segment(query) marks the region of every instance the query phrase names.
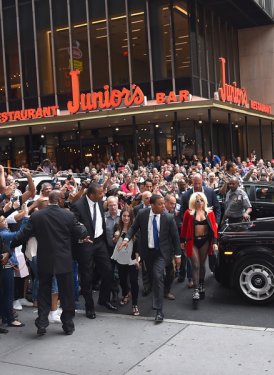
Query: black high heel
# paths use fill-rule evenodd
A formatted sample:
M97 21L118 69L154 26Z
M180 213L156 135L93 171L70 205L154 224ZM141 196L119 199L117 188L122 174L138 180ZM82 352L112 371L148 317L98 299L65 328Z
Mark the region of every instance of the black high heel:
M199 284L199 288L198 286L200 297L200 299L204 299L205 297L205 290L204 283L202 282L200 283Z
M199 299L200 301L200 296L199 289L197 288L195 289L194 289L192 297L192 305L194 310L197 310L198 309Z

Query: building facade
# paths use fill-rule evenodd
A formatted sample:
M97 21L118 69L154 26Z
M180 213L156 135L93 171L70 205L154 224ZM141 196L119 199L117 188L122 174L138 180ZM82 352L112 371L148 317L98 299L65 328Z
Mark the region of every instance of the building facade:
M241 62L242 51L239 47L244 31L260 27L273 28L273 1L239 1L156 0L0 0L0 145L3 159L13 164L27 163L34 167L45 155L56 160L64 169L73 164L82 166L92 161L118 153L125 157L144 157L148 154L175 155L178 159L182 153L191 154L195 153L204 154L209 150L229 157L233 154L247 155L255 146L259 155L272 159L273 147L272 115L237 106L227 101L221 105L218 95L222 78L219 57L226 59L225 71L227 84L237 83L238 87L243 86ZM79 71L81 93L87 93L128 89L136 85L142 90L148 104L136 110L122 106L114 110L80 111L73 116L68 110L68 103L72 98L72 84L70 71ZM170 92L177 94L181 89L191 93L191 102L181 103L174 102L156 106L157 93L164 93L168 96ZM50 111L52 116L39 116L37 108ZM267 104L274 103L260 96L254 99ZM263 156L264 138L268 140L267 151ZM35 115L27 111L35 109Z

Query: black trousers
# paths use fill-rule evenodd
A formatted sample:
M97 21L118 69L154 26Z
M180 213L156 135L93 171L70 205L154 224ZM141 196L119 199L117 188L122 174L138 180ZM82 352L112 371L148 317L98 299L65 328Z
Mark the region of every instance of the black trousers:
M101 283L98 303L103 304L109 302L110 298L110 293L112 281L112 275L113 275L111 263L106 244L102 236L101 238L95 239L93 245L88 248L81 249L77 257L81 279L81 288L85 301L85 306L86 310L94 310L94 303L93 298L92 285L94 266L95 265L99 272L101 276Z
M120 282L123 297L127 295L128 295L129 290L128 279L129 277L130 284L130 288L132 296L132 304L133 306L138 304L138 294L139 290L138 279L138 270L135 265L122 265L117 263Z
M165 295L170 293L172 282L173 284L174 278L174 267L172 262L170 262L170 264L165 267L165 271L164 286L164 293Z
M65 330L74 328L73 318L75 315L74 292L73 275L72 271L67 273L57 274L55 275L57 280L59 297L63 311L61 315L61 320L63 324L63 329ZM49 323L48 319L48 315L50 311L51 307L51 294L52 280L53 274L41 273L38 272L39 283L38 296L38 317L35 322L37 327L47 327Z

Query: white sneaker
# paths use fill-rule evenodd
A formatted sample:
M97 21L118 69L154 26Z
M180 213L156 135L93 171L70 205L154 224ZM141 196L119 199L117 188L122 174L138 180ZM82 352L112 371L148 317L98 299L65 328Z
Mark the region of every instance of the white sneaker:
M23 308L20 302L20 300L15 300L13 303L13 309L16 310L22 310Z
M26 298L21 298L23 299L19 299L19 301L22 306L29 307L33 307L33 303L28 301Z
M60 317L56 312L55 310L54 313L50 312L48 318L50 323L62 323Z
M63 312L62 308L58 308L57 311L57 315L60 316L61 316L62 312Z

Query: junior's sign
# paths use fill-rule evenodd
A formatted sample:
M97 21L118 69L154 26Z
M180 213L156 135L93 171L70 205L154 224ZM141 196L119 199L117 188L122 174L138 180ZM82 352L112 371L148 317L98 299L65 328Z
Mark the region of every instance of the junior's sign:
M261 103L253 100L248 101L248 97L246 89L237 87L237 83L233 81L232 85L226 82L226 59L222 57L219 58L220 66L220 78L221 86L218 91L220 100L224 102L227 102L239 105L245 107L249 104L249 108L264 113L271 114L271 106L266 104Z
M114 89L110 91L108 84L104 86L104 92L95 92L84 94L80 93L80 89L79 78L80 71L76 70L70 72L72 87L72 101L68 101L67 106L68 109L71 114L77 113L79 111L89 111L107 109L113 109L119 107L123 105L127 107L134 106L139 106L145 103L145 97L142 91L139 86L132 85L132 91L126 88L124 88L121 90Z

